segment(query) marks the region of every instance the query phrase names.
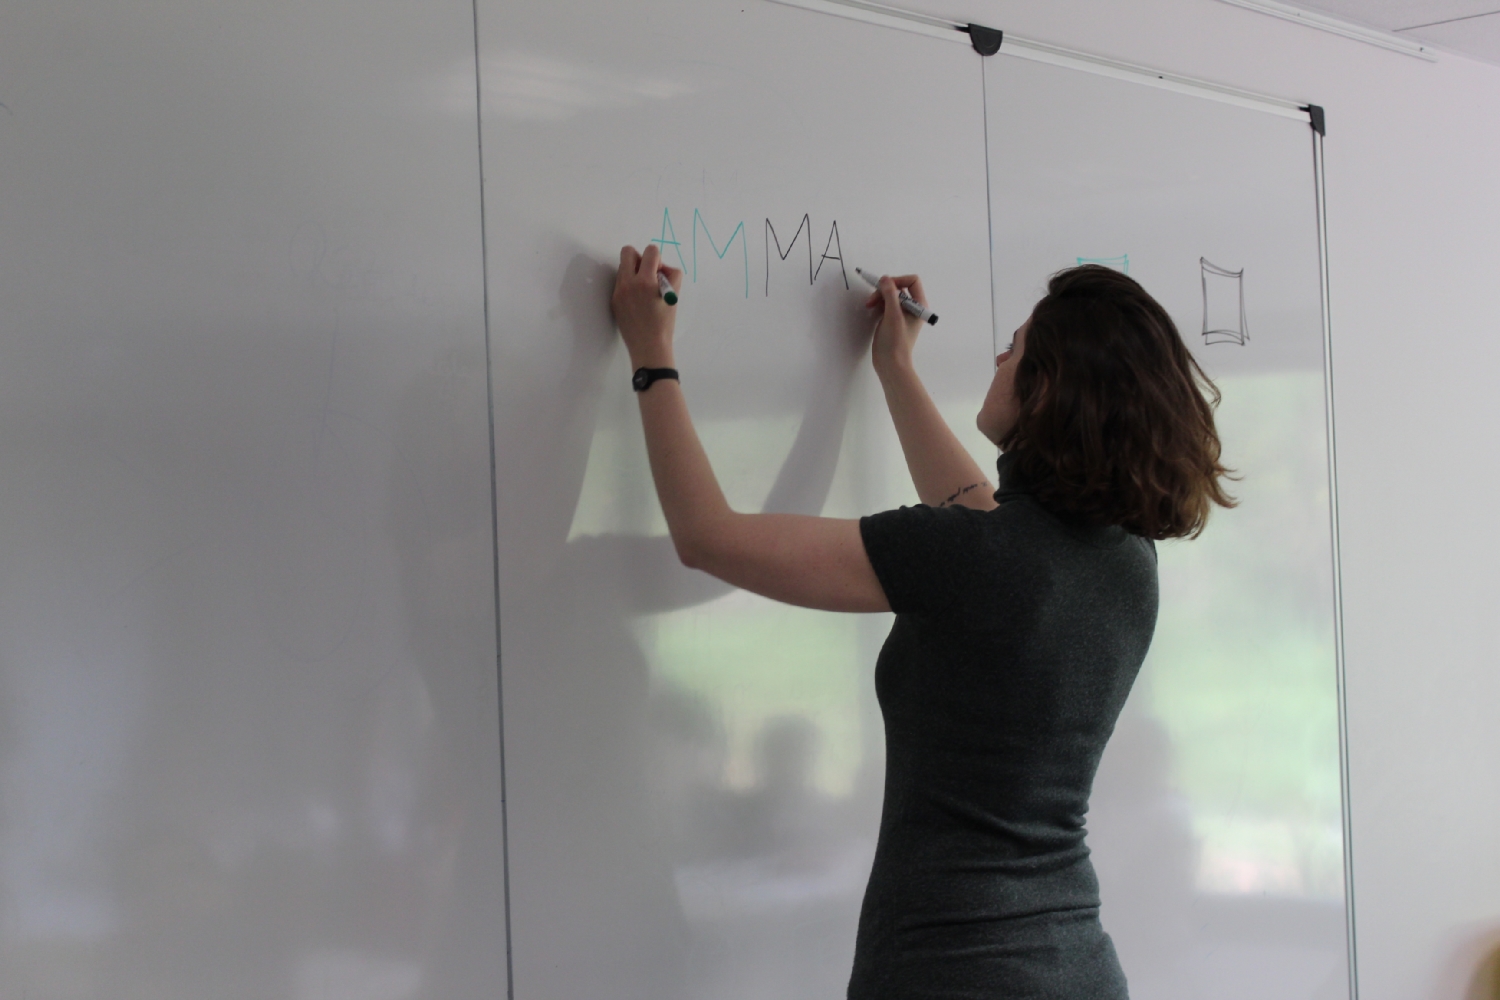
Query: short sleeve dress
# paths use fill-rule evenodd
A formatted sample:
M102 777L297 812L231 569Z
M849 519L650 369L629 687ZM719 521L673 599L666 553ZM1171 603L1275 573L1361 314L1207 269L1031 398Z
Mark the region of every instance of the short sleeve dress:
M1098 885L1085 843L1085 815L1095 770L1151 641L1159 603L1154 543L1116 526L1093 526L1055 515L1038 502L1008 453L1000 458L996 509L905 507L861 519L865 548L896 617L876 666L876 688L885 723L887 755L884 802L878 844L859 924L849 1000L1125 1000L1128 990L1112 945L1100 923Z

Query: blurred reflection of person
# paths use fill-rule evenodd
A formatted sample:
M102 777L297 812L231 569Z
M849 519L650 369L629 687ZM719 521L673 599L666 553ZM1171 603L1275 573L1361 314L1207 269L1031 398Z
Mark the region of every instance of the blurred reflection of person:
M414 809L429 871L423 996L461 1000L489 996L505 982L503 869L499 849L503 836L497 755L493 599L493 544L487 450L485 359L482 349L451 349L406 387L399 404L388 499L390 534L398 555L408 648L430 707L432 737Z
M865 895L848 995L855 1000L993 995L1124 1000L1127 986L1111 941L1100 925L1098 885L1084 841L1084 817L1095 769L1151 641L1159 599L1153 539L1196 536L1214 504L1229 505L1212 414L1216 392L1191 358L1167 313L1133 279L1104 267L1084 266L1058 273L1007 351L1000 355L977 425L1003 451L997 492L948 428L915 373L911 358L921 323L902 310L900 290L926 301L917 277L883 278L868 304L880 312L872 356L921 504L856 520L735 512L728 506L692 425L673 365L674 313L659 296L658 273L679 286L682 273L662 265L656 246L622 249L613 298L614 315L631 358L654 481L681 561L746 589L790 604L842 612L896 611L896 620L876 666L876 685L887 729L886 795L875 859Z
M692 840L678 856L704 864L704 868L689 873L679 872L679 882L690 884L714 873L728 873L728 881L740 883L724 891L758 893L765 888L756 878L786 879L788 896L816 894L815 883L824 877L831 862L837 862L842 839L839 821L842 802L817 788L812 777L820 740L817 726L804 716L786 715L770 718L757 735L754 748L756 783L748 790L737 792L719 784L710 788L700 784L690 832ZM756 874L748 883L739 876L753 869Z
M788 872L818 871L830 846L832 800L813 785L813 771L817 758L818 730L810 720L800 716L781 716L768 720L756 738L755 751L758 785L743 798L741 828L746 838L746 854L774 858Z
M670 840L673 866L691 866L712 858L722 840L722 833L733 796L722 780L728 753L728 743L722 723L706 698L669 681L659 681L652 693L649 706L651 744L646 771L653 788L652 796Z
M722 730L710 724L706 702L671 689L662 695L657 732L675 744L662 761L681 787L670 799L676 803L674 879L694 937L690 989L692 996L747 997L773 996L787 1000L812 1000L838 994L843 974L828 956L848 952L861 889L869 866L869 842L848 836L852 798L825 793L814 780L821 733L806 716L784 715L768 718L754 740L755 784L740 792L725 785L721 770L710 772L705 765L722 761Z

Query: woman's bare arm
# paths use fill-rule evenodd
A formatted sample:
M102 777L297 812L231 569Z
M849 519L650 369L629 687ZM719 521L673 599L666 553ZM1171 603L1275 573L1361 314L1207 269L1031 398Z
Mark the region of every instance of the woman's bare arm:
M882 277L879 290L870 297L869 306L882 310L873 348L873 360L920 502L932 506L961 505L983 510L995 508L993 485L946 423L916 373L912 359L916 336L924 324L899 308L898 289L905 288L918 302L927 303L920 281L914 274L896 278Z
M653 478L674 545L682 561L737 586L784 602L827 611L889 611L889 606L863 546L857 521L786 514L740 514L729 507L693 426L679 384L672 380L660 380L638 395ZM623 248L612 306L634 367L673 367L672 332L674 314L658 295L656 272L663 271L674 286L680 286L681 272L661 265L658 248L651 244L642 255L630 247Z
M888 611L885 596L866 554L856 521L788 514L741 514L729 508L693 427L681 389L675 381L659 381L640 395L640 405L654 481L672 537L683 562L752 592L800 606L839 611Z

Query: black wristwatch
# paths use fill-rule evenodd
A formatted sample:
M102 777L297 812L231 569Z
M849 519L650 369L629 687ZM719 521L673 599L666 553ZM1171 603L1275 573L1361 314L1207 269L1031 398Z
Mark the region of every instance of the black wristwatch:
M642 367L635 371L632 378L632 386L636 392L642 392L646 390L656 381L662 379L680 380L678 370L671 368L648 368Z

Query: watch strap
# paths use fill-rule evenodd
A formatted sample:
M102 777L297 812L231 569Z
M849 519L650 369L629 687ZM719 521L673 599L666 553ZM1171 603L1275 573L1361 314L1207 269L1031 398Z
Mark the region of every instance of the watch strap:
M632 386L636 392L645 392L655 381L666 379L680 381L679 372L673 368L649 368L643 367L636 370L632 377Z

